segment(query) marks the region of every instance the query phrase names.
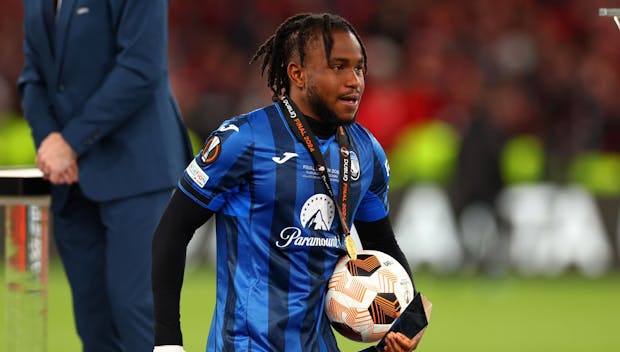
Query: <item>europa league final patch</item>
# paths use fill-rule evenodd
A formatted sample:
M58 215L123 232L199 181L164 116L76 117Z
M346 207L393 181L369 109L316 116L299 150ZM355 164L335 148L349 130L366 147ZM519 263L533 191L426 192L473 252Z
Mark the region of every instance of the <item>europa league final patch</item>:
M213 136L206 142L201 154L201 161L206 164L209 164L216 160L219 156L221 151L221 139L217 136Z

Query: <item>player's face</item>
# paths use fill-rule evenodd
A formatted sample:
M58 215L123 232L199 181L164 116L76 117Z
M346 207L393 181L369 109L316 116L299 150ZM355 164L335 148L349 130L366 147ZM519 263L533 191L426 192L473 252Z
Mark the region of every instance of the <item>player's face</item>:
M333 46L330 58L326 58L322 38L318 37L313 43L309 43L307 50L304 64L307 76L305 95L310 109L309 115L329 123L339 122L352 123L355 119L364 88L364 59L360 44L351 32L338 30L333 32Z

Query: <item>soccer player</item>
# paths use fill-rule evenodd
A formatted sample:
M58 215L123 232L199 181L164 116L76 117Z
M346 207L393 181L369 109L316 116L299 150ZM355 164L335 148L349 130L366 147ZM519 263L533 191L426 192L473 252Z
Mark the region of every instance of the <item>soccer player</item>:
M331 14L299 14L286 20L258 50L251 62L262 59L261 72L267 72L268 85L273 92L274 103L224 122L208 139L204 148L187 167L154 235L152 276L155 304L155 351L183 351L179 315L179 302L184 270L186 247L196 229L215 213L217 238L217 299L206 351L338 351L336 340L324 312L324 295L327 283L340 256L346 255L344 234L354 222L364 248L382 251L392 256L408 270L409 266L395 239L388 215L387 197L389 169L384 151L370 133L355 121L363 90L367 62L365 48L354 28L344 18ZM389 333L386 352L413 351L419 342L421 334L411 339L399 333Z

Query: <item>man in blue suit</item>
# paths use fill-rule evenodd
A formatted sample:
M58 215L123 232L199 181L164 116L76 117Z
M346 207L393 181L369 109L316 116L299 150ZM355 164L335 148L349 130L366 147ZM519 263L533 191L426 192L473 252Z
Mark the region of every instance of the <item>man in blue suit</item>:
M37 165L51 183L54 235L72 290L76 326L85 351L151 351L153 344L152 294L150 285L152 233L175 185L192 155L186 132L169 85L167 58L167 0L63 0L55 6L54 0L24 0L25 64L18 82L25 116L31 127L37 150Z

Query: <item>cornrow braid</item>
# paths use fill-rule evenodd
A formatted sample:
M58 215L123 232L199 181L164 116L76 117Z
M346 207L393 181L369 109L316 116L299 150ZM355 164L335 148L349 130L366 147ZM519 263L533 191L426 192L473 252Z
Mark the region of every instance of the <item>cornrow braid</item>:
M287 71L288 63L294 54L298 55L301 64L303 67L307 44L321 34L327 58L331 56L333 45L332 31L337 30L344 30L353 34L361 46L364 62L364 73L367 69L367 59L365 47L358 34L351 24L340 16L328 13L318 14L303 13L288 17L276 30L258 49L250 61L251 64L263 58L260 69L262 76L267 70L267 84L273 93L272 99L276 101L279 96L290 93L290 84Z

